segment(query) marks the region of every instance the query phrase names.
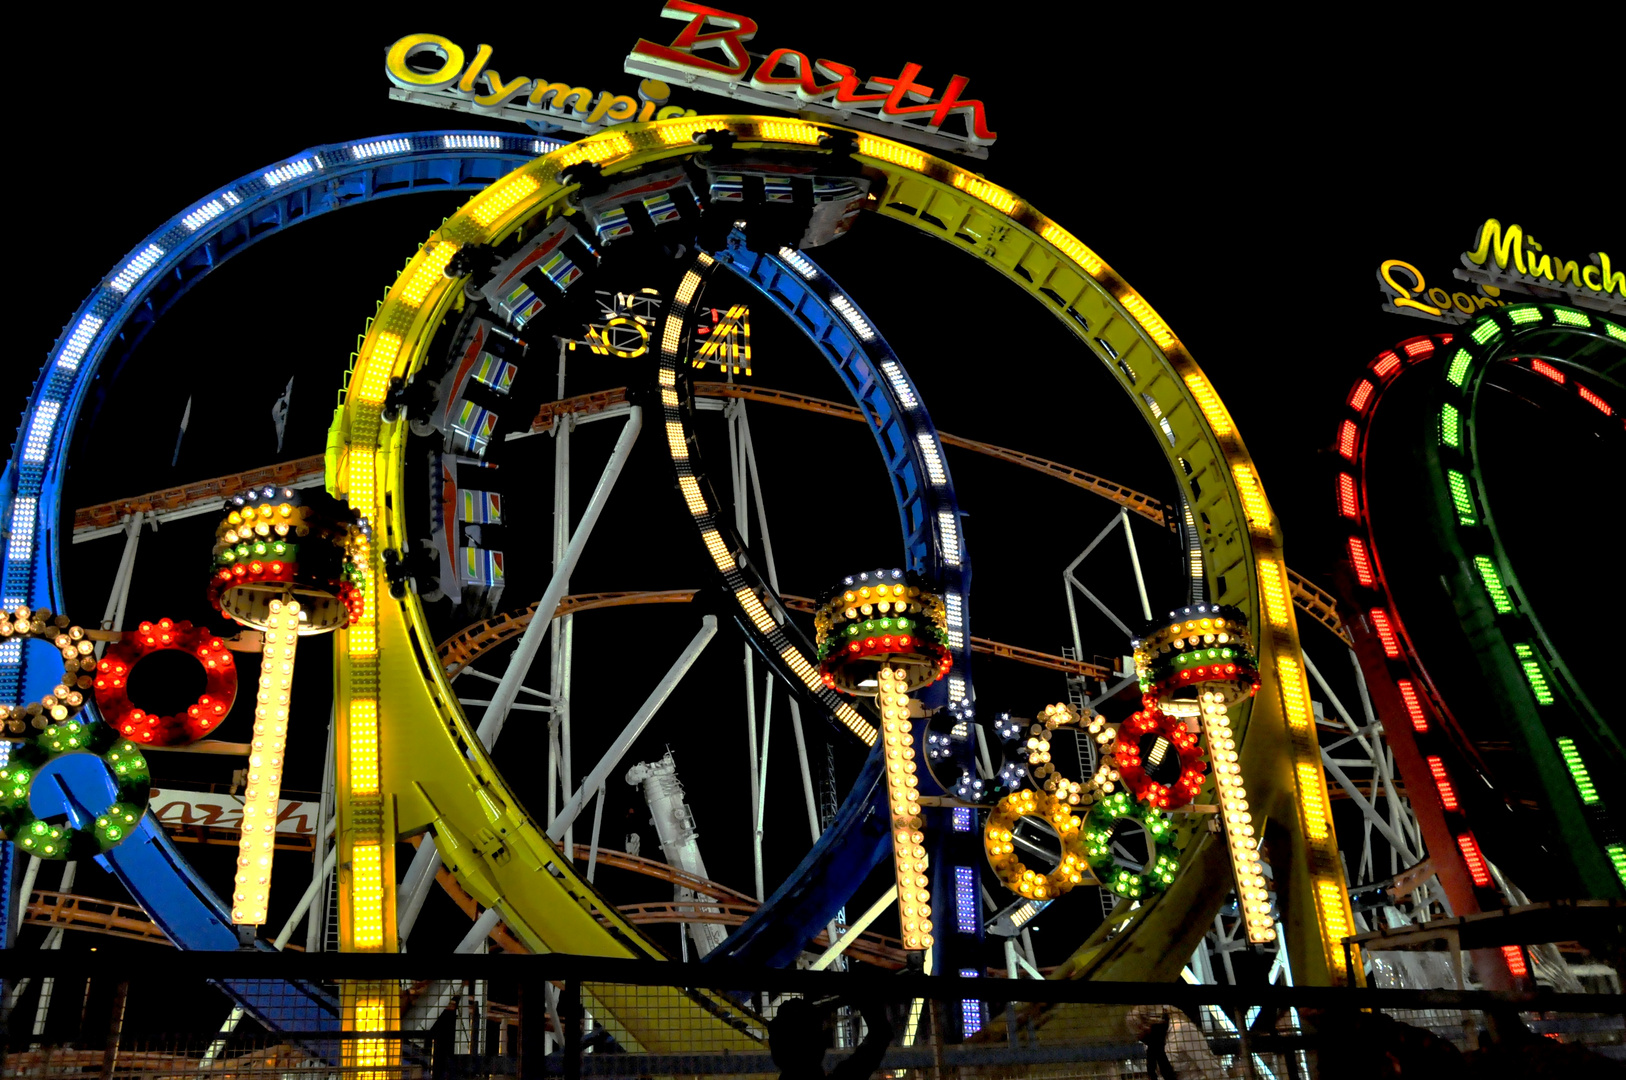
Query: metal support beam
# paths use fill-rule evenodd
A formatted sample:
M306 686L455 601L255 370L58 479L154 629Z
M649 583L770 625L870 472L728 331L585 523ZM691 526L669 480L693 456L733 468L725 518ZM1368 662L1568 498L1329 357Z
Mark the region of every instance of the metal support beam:
M538 617L531 620L517 645L508 667L492 695L492 703L481 720L478 731L482 744L489 748L495 743L507 713L551 623L549 618L567 591L569 578L623 468L642 427L642 408L634 406L630 411L615 448L583 515L582 520L573 533L562 564L556 570L538 605Z
M895 904L897 897L897 888L895 883L885 892L856 920L851 923L839 939L833 940L829 946L810 966L810 970L823 970L845 951L848 945L857 939L879 915Z
M715 615L704 616L702 627L591 772L562 808L547 830L548 838L558 844L585 804L586 798L600 787L684 676L716 633L718 625Z

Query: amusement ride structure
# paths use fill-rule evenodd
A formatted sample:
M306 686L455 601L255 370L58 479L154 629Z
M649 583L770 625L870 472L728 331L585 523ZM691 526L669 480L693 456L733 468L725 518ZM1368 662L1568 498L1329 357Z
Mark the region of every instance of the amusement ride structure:
M705 958L779 966L860 961L976 977L986 973L984 935L1002 937L1008 970L1038 972L1022 932L1062 893L1098 885L1104 913L1053 977L1108 980L1214 979L1213 959L1259 949L1300 985L1342 985L1363 978L1343 942L1376 910L1403 920L1396 902L1353 909L1350 889L1375 881L1374 828L1397 871L1433 858L1429 896L1463 913L1496 893L1477 792L1457 798L1476 753L1427 674L1386 587L1364 506L1364 423L1399 372L1435 370L1438 425L1419 443L1449 516L1439 523L1458 592L1478 605L1466 629L1491 678L1508 678L1508 724L1526 739L1549 811L1574 835L1574 889L1613 897L1626 879L1622 839L1607 814L1622 748L1548 642L1505 560L1475 464L1474 393L1494 364L1524 365L1572 395L1612 440L1620 437L1619 326L1558 305L1497 308L1454 337L1416 338L1379 357L1352 396L1337 446L1354 618L1288 569L1271 501L1220 394L1156 311L1081 240L1012 191L911 145L826 122L732 114L629 123L572 142L480 132L429 131L316 147L210 193L139 244L75 312L40 375L0 491L8 529L0 602L0 682L10 708L0 773L1 872L28 912L0 911L1 925L85 926L189 949L284 948L302 917L315 950L331 917L341 951L398 951L438 883L473 920L460 948L666 959L646 926L672 922ZM402 193L453 190L473 194L418 247L370 319L348 370L324 455L66 514L61 498L73 432L97 372L114 371L194 283L251 244L324 213ZM913 227L1013 282L1117 382L1161 449L1180 495L1169 504L1055 462L937 431L920 390L874 320L815 260L821 245L863 243L865 213ZM1058 657L972 635L972 559L944 446L980 452L1114 501L1141 581L1129 514L1180 537L1185 603L1155 620L1142 582L1143 625L1124 668L1083 661L1083 640ZM814 412L870 427L894 500L841 510L873 527L874 563L815 601L781 593L744 408L746 401ZM748 687L762 664L775 688L750 695L755 892L708 880L672 761L638 766L625 756L702 651L724 632L743 638ZM570 756L572 620L593 609L694 603L696 634L585 777ZM705 572L697 590L571 594L570 578L635 442L653 427L690 529L672 559ZM281 772L291 744L289 689L317 634L332 641L333 705L310 883L276 939L257 943L273 891L302 887L273 877ZM208 882L146 806L151 747L190 745L241 761L246 780L235 880ZM764 1031L749 1002L675 987L635 997L596 983L584 991L593 1020L629 1049L750 1048ZM206 588L234 637L125 607L143 522L220 513ZM385 1031L444 1006L444 987L403 1005L394 983L345 982L339 993L260 981L226 985L238 1009L274 1029ZM527 608L505 590L505 502L504 443L544 431L554 436L556 512L547 589ZM751 363L746 309L704 300L723 281L779 311L832 366L851 405L735 383ZM764 783L776 693L783 697L801 763L811 848L784 882L763 881ZM613 775L644 786L667 862L601 848L599 819L580 845L574 827ZM1009 703L1025 720L977 703L971 663L981 653L1067 676L1070 701ZM209 687L182 715L150 716L123 684L146 657L166 649L194 657ZM126 550L101 623L87 623L62 577L62 544L118 535ZM1360 658L1366 723L1349 716L1301 648L1296 605ZM500 769L491 754L510 716L530 708L549 715L545 794ZM32 888L42 860L98 859L127 889L136 909ZM806 751L815 725L864 749L867 762L835 805L818 807ZM570 521L570 430L606 418L623 425L580 520ZM566 397L565 360L578 347L632 361L627 388ZM672 903L615 906L593 883L599 864L653 875L675 886ZM713 487L695 417L721 408L729 419L728 500ZM1334 829L1328 775L1364 814L1360 864L1346 869ZM252 738L243 746L208 741L225 716L253 700ZM845 906L885 861L895 883L858 919ZM1516 948L1498 973L1476 958L1485 986L1529 975ZM523 685L547 642L550 694ZM389 1052L363 1039L345 1043L357 1065ZM895 940L864 932L887 911L899 913ZM1335 705L1342 726L1311 702L1312 677ZM985 1019L970 1010L959 1034L972 1037ZM1385 738L1411 798L1401 801ZM1351 780L1357 750L1372 778ZM241 657L261 656L255 687Z

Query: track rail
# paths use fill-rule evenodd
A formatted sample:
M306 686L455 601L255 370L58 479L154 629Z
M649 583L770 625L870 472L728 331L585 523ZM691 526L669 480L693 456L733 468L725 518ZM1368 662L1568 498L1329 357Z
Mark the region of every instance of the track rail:
M858 151L851 158L872 179L873 210L924 231L996 269L1059 318L1116 377L1149 426L1172 433L1164 450L1171 471L1210 530L1202 536L1210 598L1243 609L1256 629L1263 688L1233 719L1256 814L1273 824L1270 842L1296 981L1309 985L1348 980L1341 940L1354 926L1341 873L1276 521L1235 425L1211 385L1166 324L1110 268L1065 230L1010 193L936 158L883 138L850 132ZM810 144L829 129L781 119L727 116L666 121L594 136L518 170L477 197L435 231L391 288L361 343L349 389L332 431L329 486L373 522L380 551L405 545L404 500L392 497L404 480L403 425L382 423L383 395L392 377L410 378L424 362L433 336L462 289L441 274L459 248L496 243L563 210L569 190L560 173L589 160L607 177L707 153L692 137L700 132L725 132L739 153L825 154ZM372 725L380 689L388 687L392 740L383 750L380 772L401 833L428 827L454 842L460 872L487 883L485 901L523 903L550 937L564 936L593 905L586 889L557 865L468 728L438 666L427 656L422 608L412 595L380 599L339 641L337 744L350 746L352 717ZM1180 875L1168 892L1139 908L1116 938L1092 942L1068 963L1068 976L1106 978L1172 978L1229 891L1224 853L1208 833L1194 831ZM522 896L515 873L544 866L563 880L572 902L538 906L539 896ZM475 847L469 829L486 829L523 857L496 862ZM340 761L341 833L351 797L347 763ZM382 563L374 561L369 592L380 595ZM583 942L582 952L601 952L609 943ZM608 954L623 955L628 943L616 943ZM341 863L352 839L341 836Z

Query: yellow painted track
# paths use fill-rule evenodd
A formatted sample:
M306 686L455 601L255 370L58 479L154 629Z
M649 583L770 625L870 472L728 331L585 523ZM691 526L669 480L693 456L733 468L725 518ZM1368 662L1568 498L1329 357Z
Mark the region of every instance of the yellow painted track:
M611 956L659 954L585 884L530 820L472 733L440 671L417 598L382 595L381 551L407 548L402 425L382 425L381 406L391 377L414 374L461 287L441 271L460 246L492 244L568 210L559 173L573 164L592 161L609 177L656 162L705 154L690 138L698 131L730 131L738 147L825 154L813 145L822 129L793 120L726 116L677 119L596 135L521 167L474 198L430 236L387 294L361 343L329 440L328 487L374 524L369 610L357 624L336 636L341 857L433 828L452 873L483 905L499 907L508 926L529 948ZM873 209L972 254L1032 294L1080 338L1083 355L1107 364L1149 426L1167 418L1176 438L1158 441L1203 525L1211 597L1244 610L1253 622L1264 684L1257 698L1233 714L1256 821L1274 826L1268 839L1296 982L1313 985L1344 981L1341 938L1351 927L1275 517L1235 425L1201 370L1157 314L1088 248L1019 198L948 163L887 139L855 133L858 161L875 183ZM1065 974L1102 979L1173 979L1231 886L1224 852L1205 831L1192 830L1180 875L1168 893L1140 907L1123 932L1072 957ZM637 1044L656 1052L673 1040L689 1046L743 1046L742 1021L675 992L673 1002L599 1002ZM385 935L363 924L367 911L341 903L341 934L355 947L393 938L393 913L385 884ZM347 897L357 881L348 869L340 881Z

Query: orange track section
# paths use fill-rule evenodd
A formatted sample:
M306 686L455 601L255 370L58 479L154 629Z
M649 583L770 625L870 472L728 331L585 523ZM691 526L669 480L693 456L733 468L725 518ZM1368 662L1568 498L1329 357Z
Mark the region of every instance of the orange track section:
M322 475L324 458L319 455L148 493L76 510L73 530L114 526L128 513L179 510L211 498L221 498L258 484L286 484ZM1160 500L1055 461L979 441L939 432L941 442L1036 471L1109 500L1160 526L1168 526L1170 516ZM859 422L865 419L856 407L813 397L736 384L697 381L693 388L698 396L756 401ZM591 415L626 402L626 388L617 388L546 403L529 429L534 433L550 430L557 417L565 415ZM1295 603L1348 643L1350 639L1338 615L1333 597L1288 568L1288 578ZM988 641L982 651L1068 672L1075 672L1071 661Z
M440 643L437 650L448 679L454 678L479 656L500 644L521 634L536 612L534 604L521 612L502 614L467 627ZM1084 662L973 636L972 647L975 651L1077 676L1106 680L1114 675L1108 666ZM596 609L662 603L686 603L694 598L697 590L672 590L651 592L612 592L566 596L556 610L555 617ZM812 613L816 606L812 599L785 594L781 598L789 609Z
M23 924L96 932L104 935L169 945L169 940L140 907L69 893L39 890L32 893Z

